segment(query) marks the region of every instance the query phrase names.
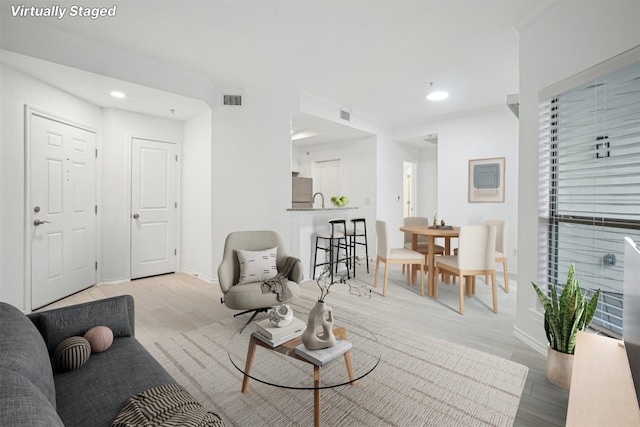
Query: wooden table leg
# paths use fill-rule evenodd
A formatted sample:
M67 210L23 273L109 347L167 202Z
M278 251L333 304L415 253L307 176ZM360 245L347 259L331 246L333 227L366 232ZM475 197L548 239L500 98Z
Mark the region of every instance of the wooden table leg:
M345 364L349 378L353 385L354 384L355 384L354 380L355 378L350 351L348 351L344 353Z
M417 265L414 264L410 266L411 270L411 283L415 285L417 282L417 273L418 269ZM416 234L412 234L412 250L416 251L417 250L418 240L418 235Z
M314 366L314 385L315 389L314 390L314 427L320 427L321 423L321 416L320 387L321 383L320 376L320 367L315 365Z
M244 375L243 379L241 393L245 393L248 387L249 379L250 379L249 374L250 374L256 350L256 338L252 336L250 339L249 344L245 366Z
M445 242L444 255L451 255L451 241L450 237L445 237ZM452 281L451 280L452 275L446 273L442 276L444 276L444 283L448 284Z
M428 254L428 296L433 296L433 291L436 285L435 270L435 236L428 236L429 243Z

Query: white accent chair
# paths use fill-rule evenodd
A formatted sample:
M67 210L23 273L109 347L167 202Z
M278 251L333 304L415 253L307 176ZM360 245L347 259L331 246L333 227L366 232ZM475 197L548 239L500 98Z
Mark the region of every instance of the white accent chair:
M495 261L503 263L503 270L505 286L505 292L509 293L508 271L507 264L507 222L500 220L487 220L484 225L492 225L496 227L496 234ZM488 282L488 277L485 277L485 281Z
M383 291L382 295L386 297L388 278L388 268L389 264L413 265L419 265L421 273L421 295L424 295L424 265L425 259L424 254L405 248L389 248L388 232L386 222L377 220L376 225L377 254L375 270L374 287L377 287L379 267L380 261L385 264L384 272ZM410 273L407 276L407 284L410 285Z
M490 275L492 280L492 298L494 314L498 312L495 263L496 227L489 225L468 225L460 227L458 254L441 256L436 259L435 272L435 277L439 278L440 272L449 272L459 278L459 313L464 315L464 297L463 282L468 296L475 294L475 275ZM434 298L438 299L438 284L434 290Z
M300 260L288 256L281 238L276 232L266 230L262 231L243 231L231 233L226 237L222 261L218 269L218 278L221 289L224 295L221 301L229 308L243 311L234 315L234 317L247 313L253 313L245 326L253 320L259 312L265 312L271 307L297 299L300 293L299 284L303 278L303 269ZM239 284L241 267L236 250L255 251L263 251L277 246L276 266L279 273L283 272L285 265L291 266L287 279L287 284L291 297L283 301L279 300L277 293L262 293L262 281Z

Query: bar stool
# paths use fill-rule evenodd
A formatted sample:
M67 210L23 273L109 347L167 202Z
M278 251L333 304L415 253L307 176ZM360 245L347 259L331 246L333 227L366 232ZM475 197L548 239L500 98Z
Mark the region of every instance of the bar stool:
M351 264L353 268L353 276L356 276L356 252L357 245L362 245L365 249L367 272L369 274L369 265L368 246L366 226L366 218L355 218L350 220L353 225L352 229L347 230L347 236L349 240L350 251L352 258ZM362 239L359 242L358 239Z
M349 265L350 261L349 256L349 247L346 235L346 220L342 219L328 221L331 230L320 231L316 233L316 241L314 255L313 279L315 279L316 266L328 266L331 283L334 281L334 269L336 273L340 262L344 262L347 268L347 277L350 278ZM317 263L317 254L319 250L325 251L325 261ZM344 258L340 258L340 251L342 248L345 252ZM325 242L324 246L319 244L321 238ZM335 229L340 226L342 227L342 232Z

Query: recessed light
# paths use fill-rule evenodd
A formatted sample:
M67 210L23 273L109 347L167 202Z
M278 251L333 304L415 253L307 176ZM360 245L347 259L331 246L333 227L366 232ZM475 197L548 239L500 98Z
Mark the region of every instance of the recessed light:
M444 91L433 91L435 92L431 92L427 95L427 99L431 100L432 101L438 101L446 99L449 95L448 92Z
M449 97L449 93L445 91L439 90L434 91L433 88L433 82L431 82L430 85L430 90L428 94L427 95L427 99L433 101L440 101L445 99Z
M125 98L126 96L125 94L119 91L111 91L110 94L112 97L119 98Z

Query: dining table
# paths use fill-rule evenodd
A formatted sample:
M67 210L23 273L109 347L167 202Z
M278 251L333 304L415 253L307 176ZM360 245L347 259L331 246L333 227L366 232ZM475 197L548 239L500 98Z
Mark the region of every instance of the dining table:
M417 251L418 241L418 236L426 236L429 244L429 249L427 255L428 289L428 295L432 297L436 285L435 278L435 242L436 238L444 238L445 243L444 248L444 255L451 255L451 238L459 238L460 227L446 226L437 226L415 225L413 226L404 226L400 227L400 231L412 234L412 249ZM412 283L416 283L417 269L414 265L411 271L412 279Z

